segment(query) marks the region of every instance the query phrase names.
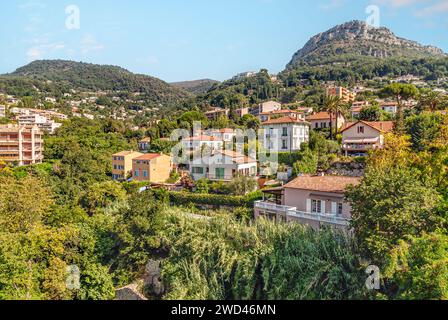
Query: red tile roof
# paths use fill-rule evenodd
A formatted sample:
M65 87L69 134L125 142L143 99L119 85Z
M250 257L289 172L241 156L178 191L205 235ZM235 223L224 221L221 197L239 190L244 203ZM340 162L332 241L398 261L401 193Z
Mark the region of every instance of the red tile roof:
M134 160L152 160L157 158L163 155L161 154L145 154L143 155L133 159Z
M345 127L342 131L343 132L349 129L355 125L359 123L362 123L374 129L383 133L391 132L393 130L394 126L394 122L390 121L382 121L374 122L362 121L359 121L355 122L347 123Z
M316 191L320 192L339 193L344 193L346 188L350 185L358 185L362 179L357 177L339 176L313 176L305 175L297 178L283 187L286 189L296 189Z
M327 112L318 112L317 114L311 115L306 118L306 120L325 120L330 119L330 114ZM333 119L335 119L335 115L333 115Z
M306 123L306 122L300 119L294 118L289 116L285 116L285 117L278 118L276 119L272 119L262 123L262 125L278 124L297 123Z

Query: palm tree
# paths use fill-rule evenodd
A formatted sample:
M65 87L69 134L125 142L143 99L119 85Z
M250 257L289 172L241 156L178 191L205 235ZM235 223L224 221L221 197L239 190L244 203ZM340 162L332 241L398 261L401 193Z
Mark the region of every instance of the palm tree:
M420 96L419 101L420 105L425 109L429 109L431 111L436 111L443 101L440 92L433 91L429 91L424 93Z
M324 98L322 107L322 111L325 111L329 113L330 117L330 140L333 140L333 116L336 116L336 133L337 135L338 125L338 120L339 116L341 113L343 104L341 98L336 96L329 95L325 95Z

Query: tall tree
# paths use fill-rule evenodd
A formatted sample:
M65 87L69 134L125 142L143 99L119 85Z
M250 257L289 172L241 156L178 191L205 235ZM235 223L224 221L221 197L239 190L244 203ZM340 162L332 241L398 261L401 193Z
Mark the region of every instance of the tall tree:
M404 125L404 101L408 101L409 99L414 98L418 96L418 90L415 86L411 84L393 83L383 88L382 93L387 96L392 97L396 100L398 107L396 118L396 122L394 128L395 128L395 132L400 134L404 133L405 128Z

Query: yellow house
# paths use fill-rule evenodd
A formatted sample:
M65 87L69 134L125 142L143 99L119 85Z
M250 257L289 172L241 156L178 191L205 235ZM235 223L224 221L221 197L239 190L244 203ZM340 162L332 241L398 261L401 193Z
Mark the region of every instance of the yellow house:
M171 173L172 167L172 161L171 157L163 154L146 154L140 156L133 159L132 164L132 169L133 177L134 181L146 181L156 183L162 183L169 179Z
M112 176L114 180L126 180L128 175L132 172L132 163L133 159L143 155L142 153L133 151L125 151L114 154L112 157Z

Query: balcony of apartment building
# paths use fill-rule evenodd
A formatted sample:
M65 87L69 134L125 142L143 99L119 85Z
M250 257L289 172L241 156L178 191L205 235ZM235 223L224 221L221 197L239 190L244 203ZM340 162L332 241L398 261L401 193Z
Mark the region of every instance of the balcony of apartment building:
M345 229L349 228L350 220L337 214L298 211L296 207L292 207L281 205L276 203L263 200L264 201L256 201L254 205L255 215L256 218L260 217L264 217L271 220L279 222L296 222L308 225L316 229L319 229L324 226L330 226Z

